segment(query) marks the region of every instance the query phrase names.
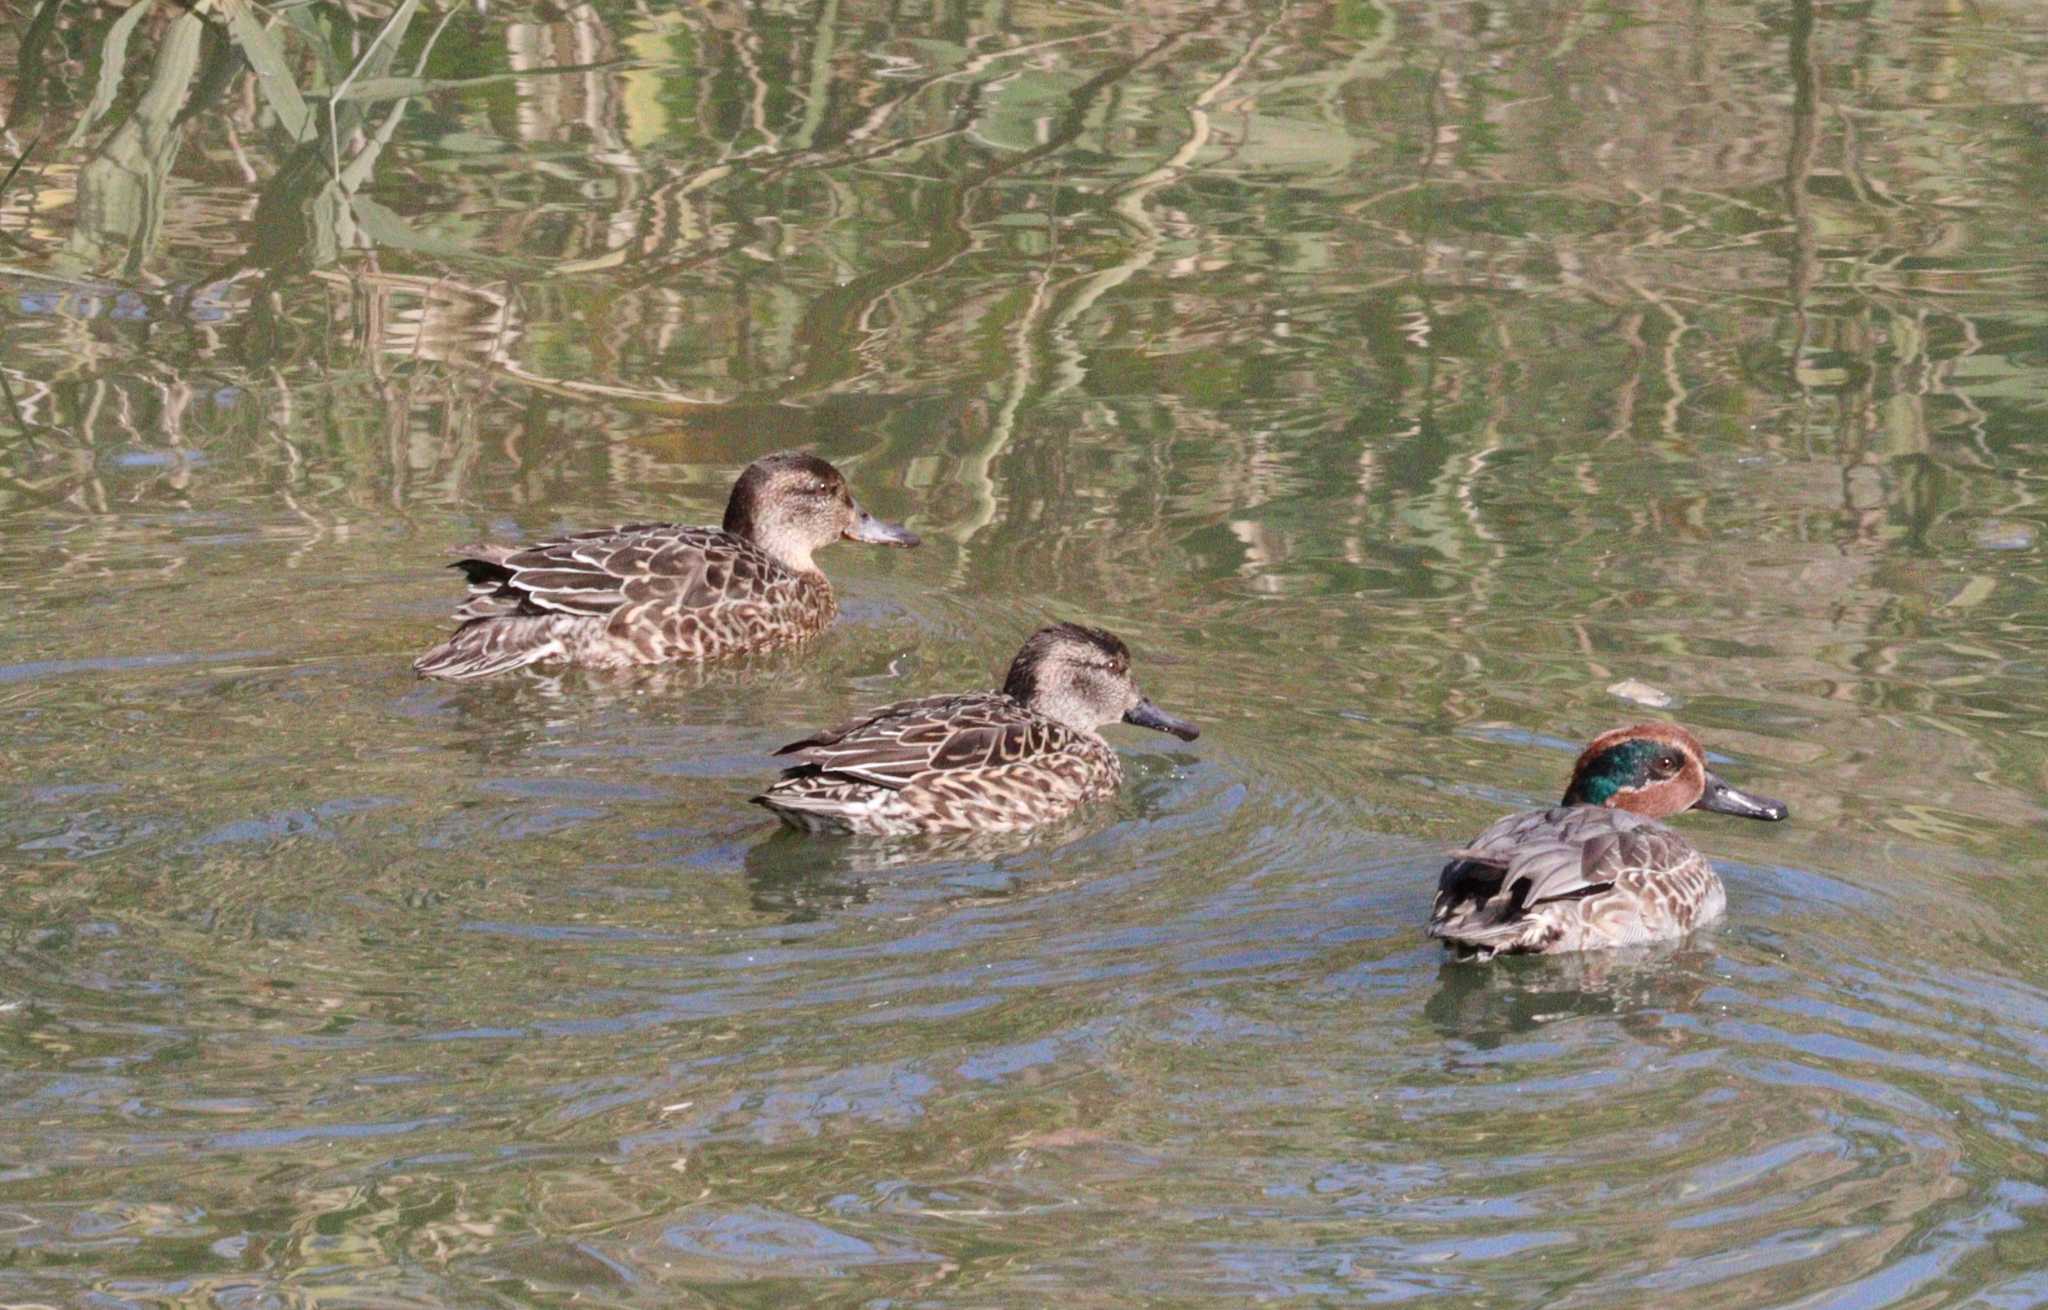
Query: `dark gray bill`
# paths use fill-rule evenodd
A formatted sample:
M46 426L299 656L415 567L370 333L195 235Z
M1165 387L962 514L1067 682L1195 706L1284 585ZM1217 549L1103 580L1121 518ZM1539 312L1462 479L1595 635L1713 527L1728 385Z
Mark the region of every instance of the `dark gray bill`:
M1130 724L1168 733L1191 742L1199 737L1200 729L1195 725L1166 712L1148 699L1143 699L1123 715L1123 721Z
M1785 803L1771 798L1753 796L1736 789L1711 771L1707 771L1705 792L1694 808L1751 819L1778 821L1788 817L1789 809Z
M904 526L877 519L863 509L856 509L855 522L843 534L846 539L864 543L908 547L920 545L920 538Z

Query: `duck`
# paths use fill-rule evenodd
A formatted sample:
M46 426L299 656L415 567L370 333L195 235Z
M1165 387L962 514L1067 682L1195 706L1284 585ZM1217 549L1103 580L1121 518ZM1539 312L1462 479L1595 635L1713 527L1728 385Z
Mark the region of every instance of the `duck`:
M1060 621L1033 632L1012 661L1001 689L906 700L874 710L778 749L795 760L765 792L751 798L791 827L807 832L873 836L970 833L1016 833L1067 817L1087 804L1116 794L1124 777L1119 757L1099 729L1119 721L1194 741L1201 730L1146 699L1132 676L1129 647L1108 630Z
M1725 890L1714 868L1686 838L1661 821L1692 808L1762 821L1782 821L1790 812L1783 802L1740 791L1707 767L1703 747L1691 732L1675 724L1652 722L1617 728L1595 737L1578 758L1560 804L1502 818L1465 847L1449 852L1426 931L1462 956L1489 959L1498 954L1551 954L1615 948L1678 939L1725 912Z
M904 526L875 518L857 503L842 472L822 458L800 451L782 451L757 459L737 477L719 528L646 521L515 545L484 544L459 548L453 565L468 578L468 595L455 612L456 631L413 662L422 677L453 680L484 678L532 665L553 664L612 670L767 651L806 640L828 627L838 611L833 588L814 560L814 552L837 540L913 548L920 539Z

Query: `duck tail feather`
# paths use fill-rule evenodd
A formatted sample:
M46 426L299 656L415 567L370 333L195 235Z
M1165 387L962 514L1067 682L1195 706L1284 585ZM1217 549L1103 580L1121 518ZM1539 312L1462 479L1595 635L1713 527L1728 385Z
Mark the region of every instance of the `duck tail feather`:
M814 833L847 834L854 831L853 825L835 813L817 810L806 806L787 804L780 798L764 794L751 797L750 801L770 811L786 826L798 831Z
M567 655L564 626L575 621L565 615L480 617L466 623L448 638L419 657L412 666L418 676L460 681L487 677Z
M1555 925L1533 919L1520 917L1491 922L1475 922L1461 915L1430 923L1426 930L1428 935L1484 959L1500 953L1540 953L1554 944L1559 936Z
M875 788L855 782L835 782L806 776L790 777L796 770L785 773L785 780L764 793L750 798L752 802L769 810L785 823L798 829L816 832L848 832L857 830L858 817L874 803Z

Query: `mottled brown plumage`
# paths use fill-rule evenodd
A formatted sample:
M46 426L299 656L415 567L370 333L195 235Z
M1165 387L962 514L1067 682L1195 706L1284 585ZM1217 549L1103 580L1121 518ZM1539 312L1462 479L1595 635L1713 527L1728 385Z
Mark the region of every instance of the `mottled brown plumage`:
M1114 635L1073 624L1057 624L1035 633L1014 661L1003 690L921 698L889 705L780 749L797 760L765 794L753 798L794 827L814 831L883 835L1016 831L1063 818L1088 802L1114 794L1122 780L1121 762L1097 729L1119 719L1193 740L1199 731L1144 699L1130 676L1130 653Z
M469 594L454 615L461 625L451 637L419 658L413 668L425 677L478 678L545 661L610 670L768 650L812 637L830 623L838 609L832 588L812 559L815 549L840 538L884 544L916 545L908 530L873 519L855 503L838 469L813 456L787 451L755 461L736 481L721 528L642 523L560 537L523 546L483 545L465 548L455 566L468 576Z
M1641 724L1603 734L1579 757L1562 805L1505 817L1457 852L1442 871L1428 932L1465 952L1487 958L1498 953L1550 953L1619 947L1680 937L1724 912L1726 892L1708 861L1682 836L1657 820L1695 807L1772 821L1787 817L1784 804L1740 793L1708 769L1698 740L1673 724Z

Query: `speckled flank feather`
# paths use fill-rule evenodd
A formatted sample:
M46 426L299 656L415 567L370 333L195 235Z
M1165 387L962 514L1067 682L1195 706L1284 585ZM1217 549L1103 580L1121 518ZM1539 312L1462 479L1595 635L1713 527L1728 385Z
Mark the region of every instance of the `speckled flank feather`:
M464 625L445 642L420 657L414 667L421 675L445 678L480 677L555 659L598 669L717 658L743 651L764 651L809 638L828 626L838 610L831 586L822 573L792 571L746 540L720 529L662 524L637 524L543 541L523 548L475 547L458 564L470 577L469 595L455 615Z
M1062 818L1089 802L1115 794L1123 773L1116 753L1104 740L1039 715L1005 693L988 692L914 700L889 706L781 749L798 760L771 789L754 799L793 826L812 831L892 835L928 833L1017 831Z
M1504 952L1540 953L1621 947L1683 936L1725 911L1725 893L1717 873L1683 836L1657 821L1623 810L1576 804L1509 816L1494 824L1467 847L1454 852L1441 875L1428 933L1483 956Z

